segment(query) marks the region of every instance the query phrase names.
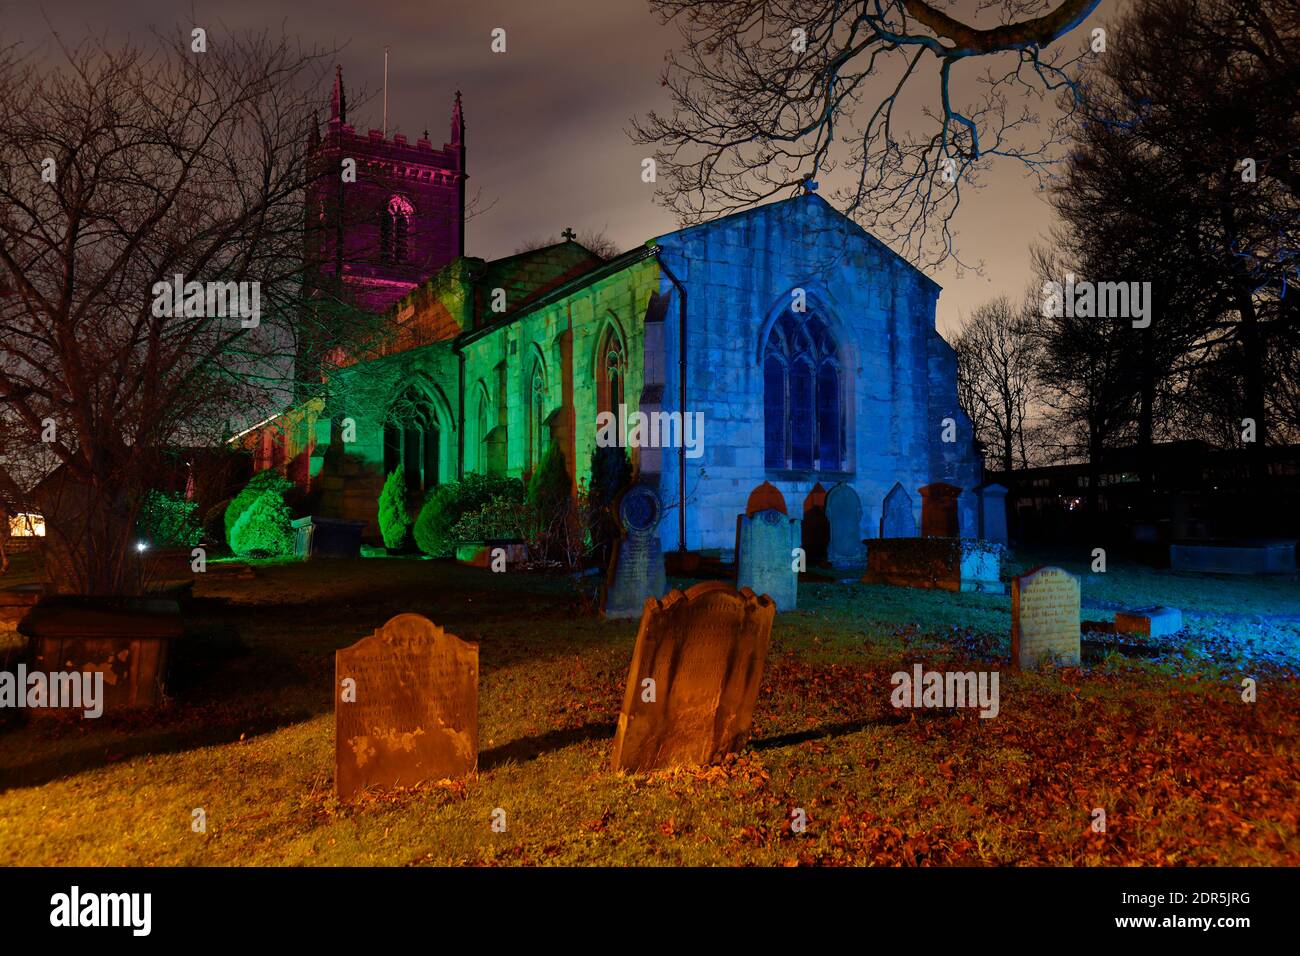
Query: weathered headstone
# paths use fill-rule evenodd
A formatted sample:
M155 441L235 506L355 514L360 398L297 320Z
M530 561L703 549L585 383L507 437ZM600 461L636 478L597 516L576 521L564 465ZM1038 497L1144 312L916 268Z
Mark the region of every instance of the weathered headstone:
M1041 567L1015 578L1012 587L1012 662L1019 668L1030 668L1044 662L1077 665L1080 661L1080 584L1078 578L1057 567Z
M737 592L721 582L704 582L684 592L675 590L661 600L648 600L640 624L614 744L612 765L615 770L643 771L684 764L708 764L743 746L748 737L776 609L772 601L747 590Z
M648 598L658 598L668 589L658 531L662 508L658 495L648 485L636 484L623 493L616 509L623 533L611 561L607 575L601 610L607 618L628 618L640 615Z
M936 482L918 489L922 499L922 527L921 532L923 537L959 537L958 500L962 490L950 484Z
M1008 489L1000 484L992 483L978 488L979 502L979 536L984 540L1004 545L1008 543L1006 500Z
M917 536L916 520L911 497L900 483L896 482L883 500L880 533L880 538L911 538Z
M0 632L15 631L19 623L31 610L43 595L44 587L39 584L28 584L0 590Z
M459 639L422 616L408 613L396 616L371 635L335 654L336 791L344 801L368 787L412 786L422 781L462 778L474 771L477 761L478 646Z
M749 588L757 594L770 596L780 611L794 610L797 605L798 572L794 568L793 550L800 546L800 520L791 518L779 511L768 509L755 514L737 516L737 570L736 585L738 589Z
M748 499L745 510L745 515L752 515L765 510L775 510L783 514L788 513L783 493L768 481L764 481L752 491Z
M859 497L854 489L846 483L837 483L826 495L826 512L830 526L829 559L832 565L847 566L862 564L863 552L861 527L862 509Z
M178 601L159 598L107 598L67 595L43 596L18 624L18 632L30 638L29 652L34 672L100 672L104 674L102 703L105 712L114 713L127 708L153 708L165 702L166 678L174 642L183 637L184 627ZM30 711L34 715L53 715L56 709Z
M830 534L830 527L825 508L826 490L818 482L809 493L803 504L803 516L801 530L801 545L804 549L808 566L827 561Z

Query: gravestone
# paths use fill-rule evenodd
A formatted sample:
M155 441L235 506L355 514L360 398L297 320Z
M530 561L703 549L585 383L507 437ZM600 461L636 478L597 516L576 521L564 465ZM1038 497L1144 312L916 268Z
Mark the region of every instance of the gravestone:
M737 568L736 585L738 589L748 588L757 594L770 596L779 611L794 610L797 605L798 574L794 567L793 550L800 546L800 522L772 508L753 515L737 515Z
M340 799L346 800L369 787L409 787L423 781L465 777L474 771L477 761L478 646L459 639L420 615L406 613L394 617L368 637L335 652L336 789Z
M960 488L941 482L936 482L918 489L922 497L922 524L921 533L923 537L959 537L958 502L961 492Z
M821 484L817 482L804 500L801 533L801 543L809 566L825 562L827 558L830 534L830 526L826 515L825 506L826 491Z
M896 482L883 500L880 533L880 538L908 538L917 537L917 526L911 497L900 483Z
M1153 638L1167 636L1177 633L1184 626L1180 609L1162 606L1149 606L1133 610L1117 611L1114 618L1115 630L1120 632L1142 634Z
M746 590L738 592L721 582L703 582L684 592L674 590L661 600L648 601L640 624L614 743L612 765L615 770L644 771L684 764L707 764L741 748L748 738L776 607L770 599Z
M641 615L647 598L658 598L668 590L658 530L662 509L658 494L646 484L632 485L620 498L616 510L622 530L622 535L610 563L602 603L602 611L607 618L629 618Z
M295 556L302 558L359 558L362 535L365 526L364 522L310 515L291 521L295 536Z
M0 632L16 631L19 623L43 596L44 586L39 584L26 584L0 590Z
M1008 544L1006 500L1008 489L1000 484L992 483L978 488L979 502L979 536L984 540L1004 545Z
M1293 577L1297 574L1296 541L1292 540L1212 540L1171 544L1169 550L1171 569L1178 572L1242 574L1279 574Z
M837 484L826 494L826 512L830 527L830 537L828 555L831 564L837 566L848 566L862 564L863 550L861 528L862 509L860 500L855 490L848 484L842 482Z
M184 625L178 601L160 598L113 598L54 594L42 597L18 623L17 631L30 639L28 651L33 672L100 672L104 675L102 702L105 713L161 706L166 699L166 680L174 642L183 638ZM58 713L56 709L40 709L29 712L37 716Z
M1080 580L1062 569L1054 567L1040 567L1014 579L1012 590L1012 663L1019 668L1031 668L1043 662L1078 665L1080 661Z
M752 491L748 499L745 510L745 515L752 515L765 510L775 510L782 514L787 514L787 506L781 491L769 482L765 481Z

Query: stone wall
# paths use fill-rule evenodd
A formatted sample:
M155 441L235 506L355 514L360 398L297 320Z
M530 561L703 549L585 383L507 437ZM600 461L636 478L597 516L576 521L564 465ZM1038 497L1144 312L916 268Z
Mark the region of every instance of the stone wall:
M626 361L623 394L630 411L638 406L643 385L644 318L652 296L659 287L658 267L651 258L581 288L570 295L530 311L514 321L464 343L466 402L466 473L481 470L476 450L482 441L476 403L486 401L491 409L487 417L493 428L504 427L506 449L505 472L519 477L530 471L533 458L529 442L529 401L534 366L541 368L545 386L544 419L550 440L560 441L571 473L579 482L588 479L590 458L595 445L597 409L597 351L609 329L621 340ZM637 453L630 449L635 467L639 462Z
M801 514L803 500L818 480L827 488L842 480L851 484L862 500L861 538L875 536L884 496L897 480L911 492L937 478L935 468L961 476L960 486L973 489L979 472L968 424L956 407L955 370L950 351L933 330L938 286L816 196L806 195L660 237L664 264L688 288L687 410L704 412L704 457L687 461L686 547L693 549L730 548L736 519L750 491L766 478L784 493L792 514ZM791 304L794 288L806 290L808 310L823 313L836 336L842 367L848 467L845 472L771 470L764 466L762 349L773 321ZM665 407L678 406L677 374L678 324L675 308L665 317ZM943 416L958 416L958 441L950 458L937 450ZM665 463L660 492L667 504L679 499L676 452ZM667 512L662 527L665 550L678 547L676 517ZM668 295L675 290L665 275L660 291Z

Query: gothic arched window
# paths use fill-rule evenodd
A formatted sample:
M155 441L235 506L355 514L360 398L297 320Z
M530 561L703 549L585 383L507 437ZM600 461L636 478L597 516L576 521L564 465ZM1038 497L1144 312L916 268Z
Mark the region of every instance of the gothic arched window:
M601 339L597 355L597 412L609 412L617 414L619 405L624 403L624 385L626 366L626 360L623 343L612 326L606 329Z
M403 196L393 195L380 213L380 261L386 263L401 263L407 260L409 248L410 221L414 211L413 206Z
M763 362L765 465L770 468L805 470L840 471L844 469L843 394L836 344L825 321L813 312L799 313L787 311L774 324L765 343Z
M489 437L491 429L490 416L490 403L485 391L480 393L476 418L476 425L478 449L478 474L489 474L490 457L489 450Z
M413 387L404 392L391 406L384 425L384 470L387 475L402 465L407 489L412 492L427 491L437 486L441 478L441 435L434 409L424 393Z
M534 361L527 397L528 419L528 452L530 469L535 469L540 463L547 449L548 438L545 415L546 386L541 361Z

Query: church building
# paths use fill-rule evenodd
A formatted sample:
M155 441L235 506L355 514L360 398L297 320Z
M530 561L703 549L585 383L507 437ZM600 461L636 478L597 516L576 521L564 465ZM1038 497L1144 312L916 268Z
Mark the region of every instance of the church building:
M458 94L446 146L371 133L361 138L348 126L340 76L328 130L313 146L331 164L344 155L357 159L358 179L348 200L363 207L359 228L335 239L362 252L363 265L340 267L343 282L367 308L384 313L383 345L330 374L328 404L297 409L257 437L258 466L278 466L316 493L318 514L366 521L368 540L377 541L376 502L385 476L401 464L413 495L476 472L527 477L551 444L558 444L577 483L585 482L602 423L619 422L637 477L657 488L665 509L659 531L664 550L728 550L734 545L736 520L752 490L766 480L781 490L794 517L808 496L843 483L862 503L858 539L877 536L884 498L897 484L907 491L920 527L920 488L940 481L960 489L957 532L977 536L974 491L983 469L969 421L957 404L955 354L934 328L939 286L812 192L662 235L606 261L567 236L557 244L491 261L464 255L465 123ZM654 425L630 437L639 411Z

